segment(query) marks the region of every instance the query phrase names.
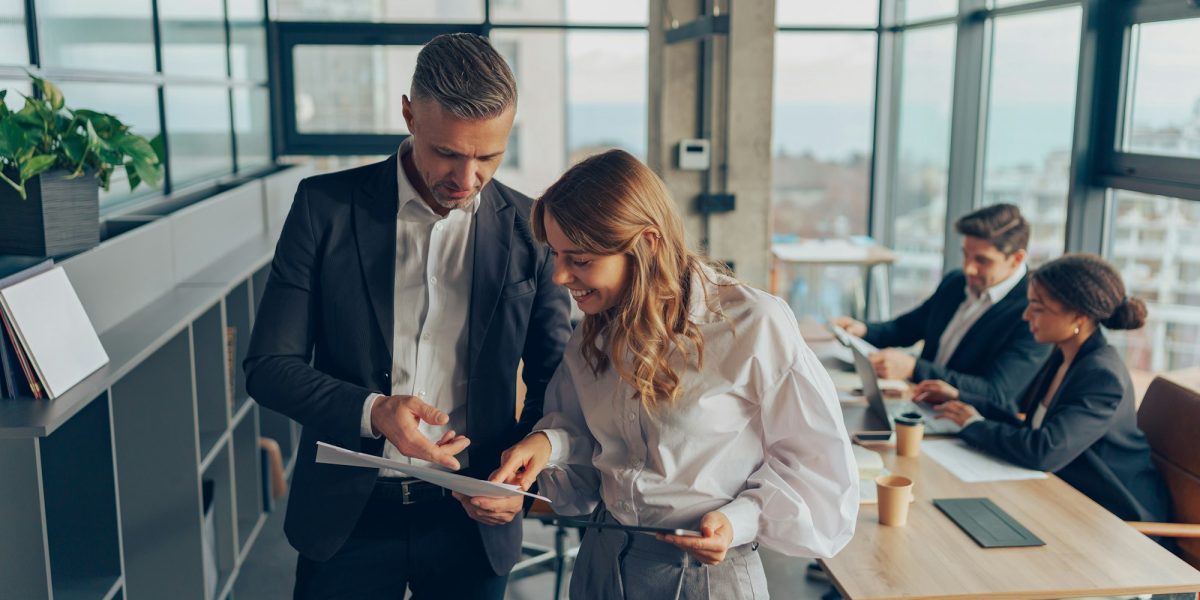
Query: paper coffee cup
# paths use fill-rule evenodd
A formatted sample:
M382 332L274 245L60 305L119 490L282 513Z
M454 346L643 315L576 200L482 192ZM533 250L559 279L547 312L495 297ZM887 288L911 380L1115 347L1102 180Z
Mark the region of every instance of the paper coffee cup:
M897 475L883 475L876 478L877 495L879 522L886 526L905 526L912 496L913 481L909 478Z
M907 412L894 418L896 443L896 451L899 456L911 457L920 455L920 444L923 437L923 417L919 413Z

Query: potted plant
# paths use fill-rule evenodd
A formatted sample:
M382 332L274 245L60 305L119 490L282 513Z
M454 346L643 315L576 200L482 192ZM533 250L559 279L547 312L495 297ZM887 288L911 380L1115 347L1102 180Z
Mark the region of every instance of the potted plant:
M142 182L157 188L161 179L161 136L156 136L153 142L130 132L128 127L114 116L90 110L66 108L61 90L46 80L30 75L38 94L25 98L25 106L17 111L10 110L4 102L6 91L0 89L0 254L22 254L42 256L56 256L88 249L99 243L99 186L108 189L114 168L125 168L132 191Z

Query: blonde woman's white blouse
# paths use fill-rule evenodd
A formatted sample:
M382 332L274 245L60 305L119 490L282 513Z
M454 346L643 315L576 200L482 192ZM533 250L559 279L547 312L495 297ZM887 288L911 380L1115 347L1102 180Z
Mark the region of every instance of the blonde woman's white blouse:
M553 447L549 466L539 477L540 488L561 515L589 514L600 500L616 519L625 524L695 528L704 514L719 509L733 524L733 547L755 541L775 550L797 556L830 557L852 538L858 507L857 472L833 383L825 369L802 339L790 308L781 299L705 270L705 276L693 275L692 290L707 290L707 295L692 293L688 317L698 325L705 341L703 368L683 367L682 359L673 362L684 389L674 405L648 412L611 368L595 376L580 352L580 330L571 338L545 396L545 414L534 429L546 433Z

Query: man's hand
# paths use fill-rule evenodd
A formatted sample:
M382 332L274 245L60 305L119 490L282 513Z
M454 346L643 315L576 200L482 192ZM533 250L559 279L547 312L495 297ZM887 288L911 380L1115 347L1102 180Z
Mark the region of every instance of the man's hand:
M453 491L453 496L458 499L469 516L475 520L486 525L502 525L511 522L523 508L523 496L499 497L487 497L481 496L473 497L464 495Z
M699 530L705 537L678 536L663 534L656 534L656 538L675 545L706 565L716 565L724 559L732 541L733 535L733 528L731 523L725 515L718 511L706 513L702 518Z
M546 434L539 432L534 432L504 452L501 457L501 466L489 477L490 481L518 485L524 490L528 490L536 480L537 476L545 467L549 459L552 448L549 439Z
M870 355L869 359L877 375L883 379L907 380L911 378L915 368L916 360L913 356L896 349L888 348Z
M445 425L449 420L448 415L414 396L385 396L375 401L371 411L371 423L374 431L382 435L406 456L438 464L453 470L459 469L460 465L455 456L467 448L470 442L465 436L457 435L453 430L447 431L436 444L426 437L417 429L421 421L434 425Z
M972 405L959 401L950 401L938 405L934 408L938 413L938 418L944 418L949 419L960 426L965 426L967 421L979 415L978 411Z
M926 380L917 384L913 389L913 400L936 405L951 401L957 400L961 397L959 390L946 382L941 380Z
M833 319L833 323L852 335L860 337L864 336L867 332L867 326L863 323L847 316L840 316Z

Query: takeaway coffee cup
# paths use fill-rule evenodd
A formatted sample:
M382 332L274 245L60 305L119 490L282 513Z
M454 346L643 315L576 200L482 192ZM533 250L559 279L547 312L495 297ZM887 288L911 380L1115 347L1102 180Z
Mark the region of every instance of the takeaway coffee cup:
M908 457L918 456L920 452L920 444L923 437L924 428L922 414L914 412L906 412L894 417L896 444L897 455Z
M897 475L883 475L876 478L879 521L884 526L905 526L912 496L913 481L909 478Z

